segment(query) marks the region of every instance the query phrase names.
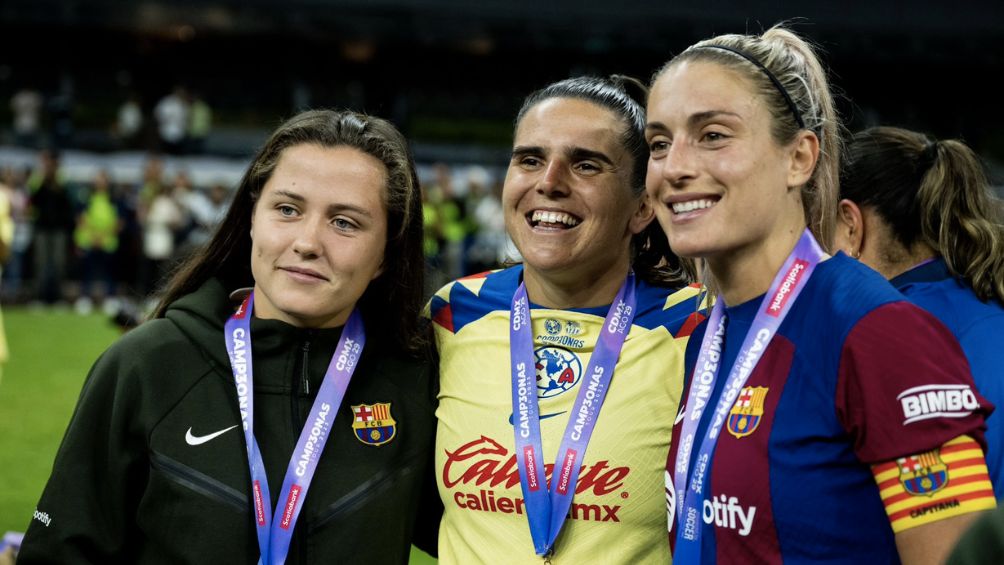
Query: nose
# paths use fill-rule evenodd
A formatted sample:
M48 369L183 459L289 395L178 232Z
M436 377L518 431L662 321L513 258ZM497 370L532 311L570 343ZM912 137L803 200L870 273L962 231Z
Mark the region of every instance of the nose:
M553 159L547 163L542 176L537 185L537 191L542 194L552 196L567 195L569 190L567 175L567 164L561 159Z
M681 188L690 180L696 177L696 168L692 148L685 141L680 141L671 144L667 152L662 158L660 172L663 179L675 188Z
M299 223L295 238L293 242L293 251L298 255L302 257L315 257L320 253L321 245L321 232L325 227L326 223L324 218L317 216L316 217L308 218Z

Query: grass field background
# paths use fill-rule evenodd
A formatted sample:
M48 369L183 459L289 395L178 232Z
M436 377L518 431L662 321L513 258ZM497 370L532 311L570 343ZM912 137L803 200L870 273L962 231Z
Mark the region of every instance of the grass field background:
M11 355L0 376L0 532L25 530L51 469L52 462L74 407L87 372L96 359L121 333L106 317L99 314L80 316L68 310L55 310L4 308L3 316ZM413 548L411 564L428 565L437 561Z

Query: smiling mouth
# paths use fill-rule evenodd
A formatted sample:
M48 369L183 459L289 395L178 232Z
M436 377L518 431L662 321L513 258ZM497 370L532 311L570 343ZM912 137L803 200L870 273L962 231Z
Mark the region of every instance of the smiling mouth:
M581 223L581 219L568 213L551 211L535 210L526 216L531 227L536 227L566 229L575 227Z
M674 214L680 214L709 208L715 205L718 200L709 198L704 198L700 199L692 200L681 202L676 202L671 204L671 208Z
M285 267L280 269L290 273L296 275L315 278L316 279L324 281L328 280L327 278L316 272L308 269L304 269Z

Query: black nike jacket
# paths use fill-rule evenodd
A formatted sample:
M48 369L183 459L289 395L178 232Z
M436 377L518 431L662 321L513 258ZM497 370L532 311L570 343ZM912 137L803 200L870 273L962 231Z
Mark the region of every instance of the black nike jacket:
M102 356L91 370L21 549L18 565L38 563L197 563L204 564L257 563L259 551L252 513L250 475L234 380L225 347L223 325L235 308L219 281L213 280L171 306L165 318L149 321L125 335ZM293 534L287 563L407 563L412 541L433 552L441 507L438 501L421 502L419 493L433 483L431 460L435 434L433 362L397 356L382 345L381 335L367 335L366 347L337 414ZM274 510L289 461L342 329L302 330L279 321L253 319L251 326L254 391L254 433L261 447ZM352 406L372 407L386 403L389 416L380 434L356 433Z

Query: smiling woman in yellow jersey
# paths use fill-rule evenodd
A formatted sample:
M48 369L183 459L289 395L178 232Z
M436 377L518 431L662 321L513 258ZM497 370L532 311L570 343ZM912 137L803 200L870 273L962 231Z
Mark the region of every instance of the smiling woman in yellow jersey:
M437 479L445 511L440 530L439 557L443 563L540 563L542 556L556 563L666 563L670 558L665 536L663 469L672 428L682 385L683 349L695 320L696 288L685 286L682 270L656 226L643 189L647 150L643 141L644 109L626 93L623 79L578 78L555 83L528 96L518 116L512 155L502 194L507 229L525 261L522 265L460 279L439 290L430 306L441 360L436 461Z

